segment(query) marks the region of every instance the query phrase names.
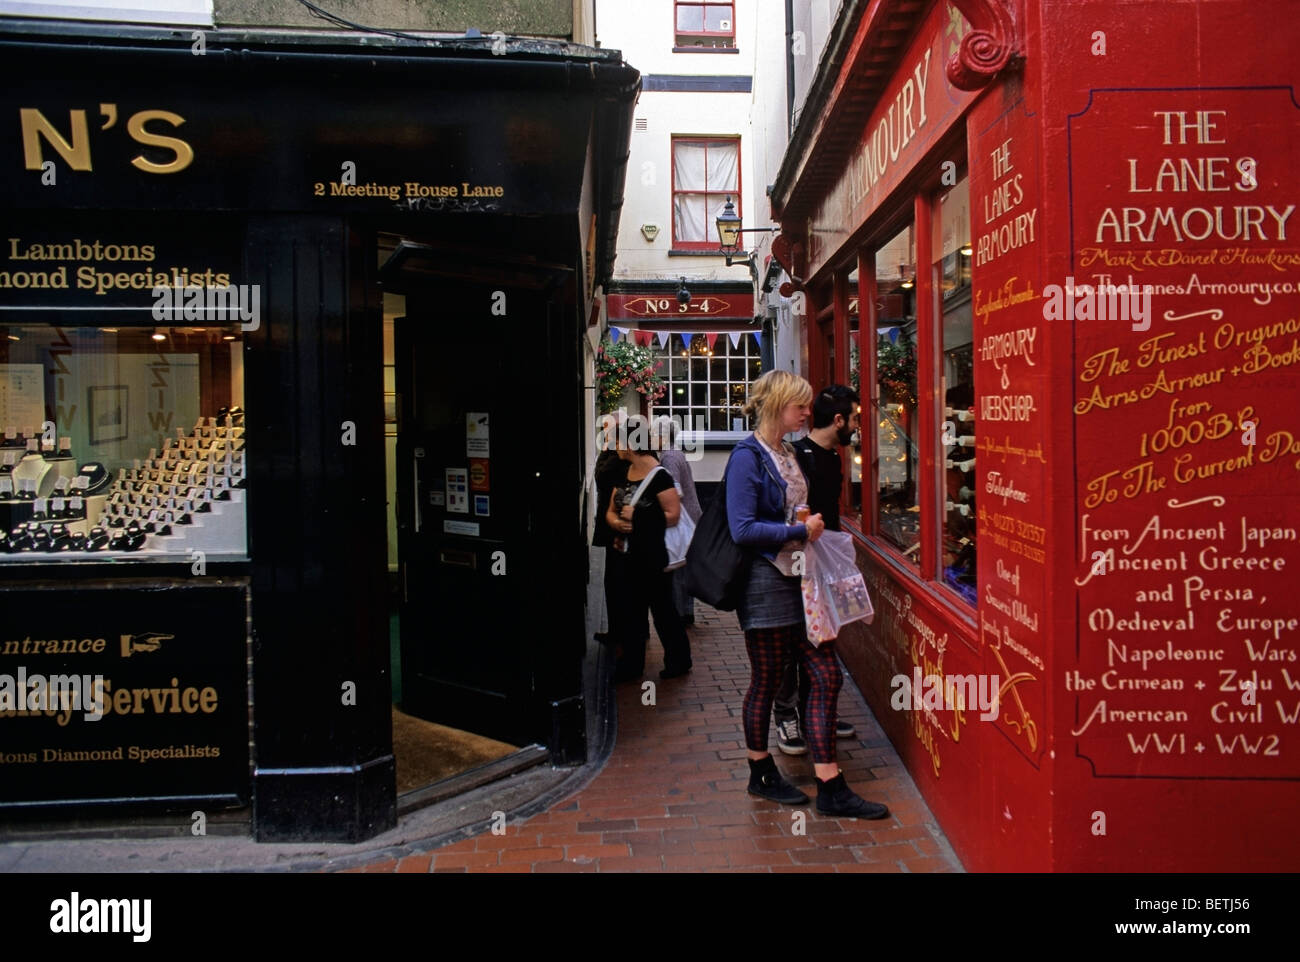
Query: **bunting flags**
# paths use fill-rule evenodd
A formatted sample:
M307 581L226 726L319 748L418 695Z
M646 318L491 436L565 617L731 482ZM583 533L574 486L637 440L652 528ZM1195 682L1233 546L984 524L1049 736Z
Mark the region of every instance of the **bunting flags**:
M689 350L692 340L697 337L703 337L710 352L714 349L719 337L726 334L730 341L732 348L736 350L740 348L741 338L747 335L754 336L760 349L763 343L761 330L701 331L655 330L621 327L610 325L608 330L611 343L618 343L620 339L627 339L638 345L648 347L656 343L660 349L668 350L672 335L677 334L681 339L684 347Z

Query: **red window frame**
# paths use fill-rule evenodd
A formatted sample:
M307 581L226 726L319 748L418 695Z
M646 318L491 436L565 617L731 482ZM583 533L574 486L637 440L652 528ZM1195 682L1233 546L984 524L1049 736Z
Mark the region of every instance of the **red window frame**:
M743 218L741 197L742 193L741 137L729 135L710 136L700 135L675 135L671 138L670 157L671 185L670 216L672 235L672 250L698 250L720 252L719 241L715 232L703 241L687 241L679 240L677 229L676 210L676 201L678 194L704 195L706 199L706 210L712 210L714 205L709 199L717 197L717 206L720 207L727 197L731 198L737 215ZM716 190L709 189L706 182L705 190L678 190L676 186L676 147L680 144L694 144L705 145L722 141L736 146L736 187ZM715 229L711 220L706 226L706 233ZM743 250L744 242L742 233L740 242ZM707 149L706 145L706 171L707 167Z
M674 48L701 46L698 41L723 39L730 41L725 46L734 48L736 44L736 3L732 0L721 2L714 0L674 0L673 9ZM713 31L702 29L698 31L678 29L678 10L683 7L730 7L731 30L727 31ZM705 10L704 23L707 24L707 10Z

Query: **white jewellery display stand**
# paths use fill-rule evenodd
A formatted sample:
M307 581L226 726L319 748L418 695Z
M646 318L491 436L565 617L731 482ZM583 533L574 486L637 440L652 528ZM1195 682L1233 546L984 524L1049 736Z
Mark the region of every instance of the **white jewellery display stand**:
M167 440L161 452L152 449L147 459L137 460L132 468L121 468L111 488L101 494L83 495L89 479L79 475L63 481L65 470L76 471L76 462L69 458L41 463L40 486L53 497L37 497L33 519L8 534L9 543L0 554L0 563L55 557L71 560L132 559L193 562L201 551L205 561L233 557L244 558L247 552L246 457L243 427L216 425L216 418L202 419L188 435L178 428L178 438ZM38 469L27 462L43 460L37 457L14 468L15 485ZM46 532L31 543L37 529ZM48 535L58 539L59 544L51 544Z

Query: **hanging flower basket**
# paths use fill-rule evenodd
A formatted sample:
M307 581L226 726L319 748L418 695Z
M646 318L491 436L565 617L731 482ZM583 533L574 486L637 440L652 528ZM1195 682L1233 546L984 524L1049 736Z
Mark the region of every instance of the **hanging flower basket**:
M655 357L652 349L623 341L616 343L605 341L598 347L596 361L598 410L600 414L612 413L620 407L625 393L632 389L644 397L652 405L666 393L667 383L659 373L663 362Z

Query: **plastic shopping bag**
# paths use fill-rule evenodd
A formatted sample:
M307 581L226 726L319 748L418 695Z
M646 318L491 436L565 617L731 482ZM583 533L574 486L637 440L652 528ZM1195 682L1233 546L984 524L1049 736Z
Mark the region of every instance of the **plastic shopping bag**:
M817 540L806 547L805 564L801 585L808 639L815 645L837 637L843 625L858 620L873 621L874 610L861 573L858 569L851 536L846 533L827 531Z
M686 566L687 554L697 526L682 505L677 524L666 529L665 540L669 563L664 571L672 571Z

